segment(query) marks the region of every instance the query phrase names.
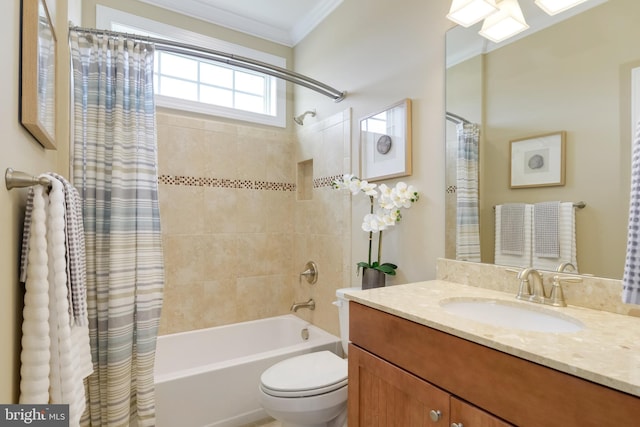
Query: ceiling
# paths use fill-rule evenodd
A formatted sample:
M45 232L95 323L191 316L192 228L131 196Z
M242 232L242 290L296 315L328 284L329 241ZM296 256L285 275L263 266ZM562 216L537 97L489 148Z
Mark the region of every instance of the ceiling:
M222 26L291 47L295 46L299 42L337 7L341 4L343 0L140 0L140 1Z
M590 0L571 9L553 16L548 15L535 5L533 1L519 1L524 17L530 28L517 35L506 40L500 43L494 43L478 35L478 31L482 28L482 22L476 24L468 28L457 26L447 32L446 41L446 48L447 68L480 54L492 51L562 21L608 1L610 0Z

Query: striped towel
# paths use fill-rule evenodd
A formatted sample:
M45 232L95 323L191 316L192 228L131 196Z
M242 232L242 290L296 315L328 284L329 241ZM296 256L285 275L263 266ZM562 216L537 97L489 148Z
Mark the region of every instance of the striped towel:
M505 204L501 206L500 219L501 232L500 236L501 240L501 254L522 256L525 251L525 231L524 222L525 205L521 203Z
M49 195L43 185L34 186L28 210L31 214L29 226L29 242L28 246L23 317L23 329L21 361L20 403L29 404L39 403L69 404L69 425L77 426L85 407L84 379L92 372L88 327L72 325L69 318L67 277L64 188L62 183L48 175L51 180L51 189Z
M547 258L558 258L560 255L559 230L559 219L560 201L549 202L535 203L533 220L534 226L534 239L535 243L534 252L534 257Z
M636 125L636 131L632 151L630 206L628 225L628 231L626 257L623 278L623 286L622 301L628 304L640 304L640 206L640 121Z
M82 201L78 191L70 182L60 175L53 173L48 173L49 179L56 179L63 185L65 201L65 238L67 257L67 270L68 276L67 285L71 299L70 305L71 309L71 314L76 325L82 326L87 324L86 271L86 264L84 230L82 210Z
M84 232L82 210L82 201L78 192L64 177L54 173L48 173L44 175L50 180L57 180L62 184L64 196L65 244L66 250L68 301L70 318L77 326L87 326L86 277L86 266ZM31 222L34 193L34 187L31 187L28 192L23 233L23 242L21 254L21 264L20 281L24 283L26 279L28 264L29 238L31 231Z

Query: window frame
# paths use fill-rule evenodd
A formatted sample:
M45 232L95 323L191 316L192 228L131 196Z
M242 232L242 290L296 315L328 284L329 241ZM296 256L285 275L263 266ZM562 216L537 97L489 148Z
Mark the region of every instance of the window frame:
M123 26L132 30L137 34L176 40L196 46L205 46L209 49L215 50L249 58L284 68L286 67L286 59L282 57L224 41L118 10L101 5L96 5L96 27L118 31L118 26ZM271 90L271 97L275 96L275 115L259 113L156 94L155 98L157 106L167 108L204 114L261 124L286 128L286 82L281 79L264 74L275 82L275 91ZM214 65L224 65L213 60ZM202 62L202 58L193 57ZM253 73L249 69L245 72Z

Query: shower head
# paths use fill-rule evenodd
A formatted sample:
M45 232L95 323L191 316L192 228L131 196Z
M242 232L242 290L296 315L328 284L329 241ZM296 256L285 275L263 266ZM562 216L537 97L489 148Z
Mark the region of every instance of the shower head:
M311 115L311 117L315 117L316 115L316 111L314 110L307 110L302 114L294 117L293 119L297 124L302 126L306 115Z

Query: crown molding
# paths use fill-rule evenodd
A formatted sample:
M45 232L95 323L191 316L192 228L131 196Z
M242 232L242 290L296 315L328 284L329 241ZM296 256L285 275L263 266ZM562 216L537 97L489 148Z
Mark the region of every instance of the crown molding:
M294 46L308 34L337 7L341 4L343 0L326 0L322 1L288 31L244 16L227 11L200 0L181 0L177 2L173 0L139 0L145 3L165 9L173 12L209 22L217 25L290 47Z

